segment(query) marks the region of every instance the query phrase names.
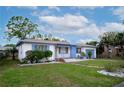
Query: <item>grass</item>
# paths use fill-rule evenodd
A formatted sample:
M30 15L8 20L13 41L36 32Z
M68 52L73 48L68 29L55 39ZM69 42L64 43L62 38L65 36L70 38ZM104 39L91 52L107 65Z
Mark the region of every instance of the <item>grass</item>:
M13 61L11 60L3 60L0 65L0 86L36 86L34 87L43 86L43 87L48 86L54 87L61 86L65 86L63 87L69 86L94 87L102 86L105 87L109 86L113 86L123 81L124 81L124 78L118 78L109 76L105 76L98 73L97 74L97 70L101 70L97 68L96 68L81 67L81 66L70 64L49 64L39 65L35 66L21 67L17 65L18 61L18 60ZM88 61L80 62L80 64L87 64L87 65L91 63L92 65L96 65L95 64L100 66L103 64L105 64L104 60L103 63L100 63L99 60L94 60L92 61ZM106 63L107 65L107 60ZM100 61L102 61L101 59ZM97 63L94 63L95 62Z
M124 60L120 60L119 58L119 60L115 60L105 59L98 59L96 60L91 60L79 62L76 64L79 64L89 66L89 65L92 66L96 66L103 67L108 64L112 64L114 66L118 66L118 65L123 63L124 65Z

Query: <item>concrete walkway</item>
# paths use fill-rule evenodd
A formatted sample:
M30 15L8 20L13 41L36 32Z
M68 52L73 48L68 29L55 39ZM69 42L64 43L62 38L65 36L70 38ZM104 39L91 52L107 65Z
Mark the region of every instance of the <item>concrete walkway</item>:
M46 62L42 63L38 63L28 64L19 64L19 66L30 66L43 64L55 64L60 63L62 62L51 61L53 62L48 62L44 63Z
M81 59L71 58L69 59L64 59L64 60L66 63L77 62L90 60L95 60L93 59Z
M91 66L78 64L72 64L75 65L86 67L97 68L102 68L104 67L95 66Z
M121 82L120 84L113 86L116 87L124 87L124 82Z

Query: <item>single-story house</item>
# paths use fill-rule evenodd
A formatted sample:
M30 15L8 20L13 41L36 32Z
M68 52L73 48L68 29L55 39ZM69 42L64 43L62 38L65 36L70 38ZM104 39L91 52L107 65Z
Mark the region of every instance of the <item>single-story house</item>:
M92 59L96 58L96 46L90 45L80 44L80 43L76 45L76 50L77 48L76 55L77 58L81 56L81 52L84 52L85 53L85 57L83 58L88 58L88 52L91 51L92 53L91 59L92 57Z
M51 60L55 60L57 58L77 58L77 54L78 54L80 53L76 50L78 49L82 49L80 50L86 53L90 50L92 50L93 54L92 58L96 58L96 47L90 46L79 46L68 43L70 42L62 41L51 41L47 40L33 39L24 39L26 40L21 40L17 43L18 53L18 59L21 60L26 57L26 52L30 50L40 50L44 51L47 50L51 50L53 54L52 53L52 57L48 58Z
M122 47L124 47L124 46L121 47L120 45L114 46L110 45L106 46L108 45L104 45L103 48L103 52L100 57L112 58L113 57L119 56L123 56L124 52L124 49Z

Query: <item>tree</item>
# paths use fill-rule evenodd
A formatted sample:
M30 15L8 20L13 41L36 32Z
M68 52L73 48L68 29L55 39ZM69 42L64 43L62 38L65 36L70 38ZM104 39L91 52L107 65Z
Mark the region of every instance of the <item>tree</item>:
M99 42L102 43L108 46L109 45L115 45L116 38L117 32L105 32L104 34L100 36L101 41Z
M118 45L123 46L124 44L124 32L118 32L116 36L116 45Z
M81 52L81 56L84 57L87 55L83 52Z
M5 47L13 47L6 50L6 51L12 55L12 59L15 60L15 53L18 52L16 48L16 45L14 44L6 44Z
M124 54L123 50L124 52L124 46L123 48L124 44L124 32L105 32L104 34L100 36L100 42L97 48L98 52L101 54L104 50L104 49L106 46L108 50L106 51L108 57L109 55L110 57L109 52L109 51L108 47L109 49L109 45L111 48L111 46L115 47L113 46L118 46L119 48L119 52L121 50L123 53L122 52L123 56Z
M87 42L86 44L96 46L96 44L99 42L95 41L89 41L91 42Z
M56 38L53 37L52 40L55 41L60 41L60 39Z
M44 51L45 57L47 60L49 59L47 58L52 56L52 51L48 50L46 51Z
M92 54L92 52L90 50L88 53L88 57L91 58Z
M100 53L101 55L104 51L104 44L100 42L97 46L96 50L97 56L97 57L101 57Z
M28 35L30 38L30 34L34 32L38 32L37 28L38 26L38 25L33 23L27 18L25 18L21 16L14 16L9 19L11 20L9 20L7 25L6 25L8 29L7 34L9 40L14 37L18 38L22 40L27 38Z
M109 46L116 46L116 38L117 32L107 32L103 33L103 34L99 36L100 40L99 45L97 47L97 53L100 58L100 54L102 54L104 52L106 51L103 49L107 48L106 54L104 56L110 57L108 56L110 56L109 53Z
M51 40L52 40L52 34L48 34L48 39Z
M44 36L44 40L52 40L52 34L47 34L49 35L45 34Z
M39 38L43 39L43 35L39 33L38 35L37 33L37 38Z
M44 36L44 40L46 40L47 39L48 41L48 37L46 33Z
M13 44L8 44L4 45L4 47L15 47L17 45Z

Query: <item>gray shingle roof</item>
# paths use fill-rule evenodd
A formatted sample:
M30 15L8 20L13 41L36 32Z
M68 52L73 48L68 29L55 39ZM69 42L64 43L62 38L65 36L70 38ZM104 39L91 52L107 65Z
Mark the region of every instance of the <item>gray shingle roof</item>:
M17 43L17 46L20 45L21 43L38 43L38 44L60 44L60 45L74 45L69 43L69 42L66 42L66 41L49 41L49 40L41 40L41 39L24 39L24 40L21 40ZM76 44L77 47L91 47L91 48L96 48L96 46L93 46L94 45ZM74 46L75 46L75 45Z
M80 48L81 47L87 47L96 48L96 46L83 44L80 43L80 44L75 45Z
M35 39L26 39L24 40L20 40L17 44L17 46L21 44L22 43L33 43L46 44L57 44L70 45L70 43L65 41L51 41L47 40Z

